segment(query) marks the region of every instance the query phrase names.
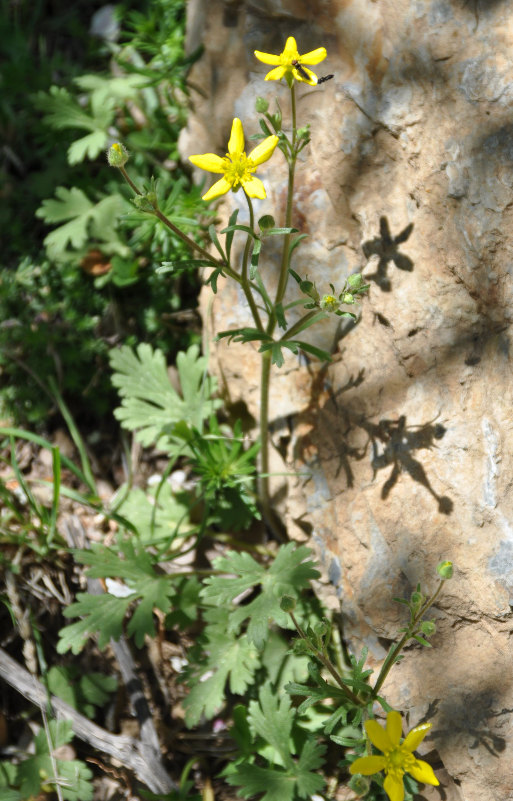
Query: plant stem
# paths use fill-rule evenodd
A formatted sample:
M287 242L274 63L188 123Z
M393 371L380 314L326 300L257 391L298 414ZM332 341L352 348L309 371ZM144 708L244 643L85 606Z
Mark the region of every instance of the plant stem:
M407 641L417 633L417 627L419 622L428 609L432 606L440 593L445 580L440 580L439 586L431 598L426 601L418 612L399 642L391 648L382 666L377 680L372 692L373 698L377 695L388 675L393 665Z
M319 314L319 308L311 311L305 315L292 326L288 331L284 333L280 340L281 341L285 341L291 339L300 328L307 322L315 316Z
M224 263L215 258L206 250L183 232L168 219L168 217L161 212L156 203L152 203L153 209L152 213L162 222L182 241L192 250L194 250L201 254L204 258L214 265L219 266L224 265ZM123 166L118 168L126 181L136 195L142 196L143 194L138 188L127 173L126 169Z
M248 279L248 262L252 241L252 237L248 234L244 251L243 258L240 283L245 295L253 317L256 326L260 331L264 331L259 312L254 299ZM250 218L249 222L249 226L254 232L254 212L252 203L248 194L243 189L248 205Z
M261 472L260 485L261 503L264 516L275 532L277 527L272 525L272 520L269 485L269 398L271 371L271 351L262 352L261 364L260 426L261 445ZM291 155L289 160L287 201L285 221L285 227L291 227L293 194L296 157L295 149L296 139L296 110L295 87L292 83L291 92L292 132ZM275 302L275 306L282 301L287 286L290 237L288 233L284 239L279 279ZM276 326L277 318L274 308L269 317L267 328L267 333L272 335Z
M345 683L328 657L316 648L297 621L292 611L288 612L300 636L307 644L318 660L325 666L337 683L347 696L350 701L357 706L363 706L362 702L355 693L354 694Z

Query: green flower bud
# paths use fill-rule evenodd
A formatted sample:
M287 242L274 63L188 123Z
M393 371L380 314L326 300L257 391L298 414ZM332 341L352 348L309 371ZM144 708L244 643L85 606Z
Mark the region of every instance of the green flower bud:
M255 104L255 108L258 113L265 113L268 111L269 105L268 101L261 97L259 95L256 99Z
M299 128L298 128L296 133L298 139L305 139L309 138L310 134L310 127L311 126L307 125L306 126Z
M327 634L329 630L329 624L325 621L318 621L314 626L314 631L317 636L322 638Z
M437 566L437 571L439 575L443 580L447 580L453 577L453 563L450 561L441 561Z
M333 295L324 295L321 299L319 304L321 309L329 312L333 312L337 311L340 305L340 301Z
M344 293L342 299L342 303L349 305L355 303L355 300L353 294L349 293Z
M370 780L364 776L358 775L354 775L348 782L349 787L356 795L360 797L364 797L368 792L370 788Z
M362 286L363 282L363 278L361 274L353 274L348 277L347 282L349 287L353 290L357 290Z
M113 143L107 152L107 159L110 166L118 168L123 167L127 162L129 158L128 152L122 144L118 143Z
M411 601L412 607L413 606L417 608L421 606L424 600L424 597L422 593L418 591L414 591L411 596L410 603Z
M258 221L259 226L262 231L266 231L275 227L275 218L271 215L263 215Z
M308 643L303 639L296 639L293 644L292 649L296 655L303 655L311 653L311 649Z
M280 602L281 609L285 612L291 612L295 610L296 606L296 601L293 597L289 596L283 596Z
M426 636L432 636L436 631L436 624L432 621L422 621L420 625L420 629L422 633Z

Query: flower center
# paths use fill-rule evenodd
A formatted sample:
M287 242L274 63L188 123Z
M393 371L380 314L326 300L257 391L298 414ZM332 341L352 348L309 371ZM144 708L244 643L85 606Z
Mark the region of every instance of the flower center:
M408 769L414 764L415 760L413 756L408 752L402 750L402 748L398 747L393 750L385 753L386 763L385 769L386 773L401 774L405 772L410 770Z
M251 173L256 172L256 167L244 152L233 156L227 155L225 159L225 178L231 185L235 190L239 185L251 179Z

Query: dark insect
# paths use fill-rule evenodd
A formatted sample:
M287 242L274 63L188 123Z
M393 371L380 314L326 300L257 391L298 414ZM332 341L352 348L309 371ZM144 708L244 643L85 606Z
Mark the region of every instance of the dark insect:
M298 60L293 60L291 63L292 65L303 78L309 82L311 80L310 76L307 72L302 66Z
M335 76L332 74L330 74L323 77L319 78L318 77L317 84L318 85L329 80L333 78Z

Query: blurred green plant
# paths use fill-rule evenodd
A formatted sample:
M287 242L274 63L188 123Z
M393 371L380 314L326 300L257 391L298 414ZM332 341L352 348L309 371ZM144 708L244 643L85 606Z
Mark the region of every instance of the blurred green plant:
M193 311L199 284L193 274L157 276L154 269L165 260L182 259L188 252L157 220L137 210L104 162L103 152L111 141L122 134L129 146L138 181L156 180L161 208L181 227L200 238L209 214L178 160L177 139L187 115L186 73L190 60L184 59L184 0L158 0L135 10L118 7L116 12L125 27L122 44L111 42L93 45L81 29L78 64L70 51L60 52L60 39L45 17L45 3L38 3L31 18L23 4L0 21L7 36L2 45L12 57L8 33L20 47L14 58L26 79L23 92L15 81L2 96L8 157L5 161L0 224L11 234L3 255L7 267L0 280L0 413L24 424L41 425L55 405L46 378L51 375L81 421L98 421L114 403L106 368L108 347L114 342L150 341L170 356L197 338ZM38 20L51 53L41 48L33 62ZM34 141L28 144L26 132L18 138L18 119L38 130ZM76 16L88 25L90 12L79 2ZM77 75L80 66L92 66L94 54L96 71ZM62 24L77 25L77 19L62 12ZM42 241L43 230L37 218L53 228ZM35 72L42 64L36 80L29 80L30 63ZM25 206L18 208L15 199L21 195ZM30 154L30 166L21 162ZM32 90L28 100L26 86ZM90 160L98 162L92 170Z

